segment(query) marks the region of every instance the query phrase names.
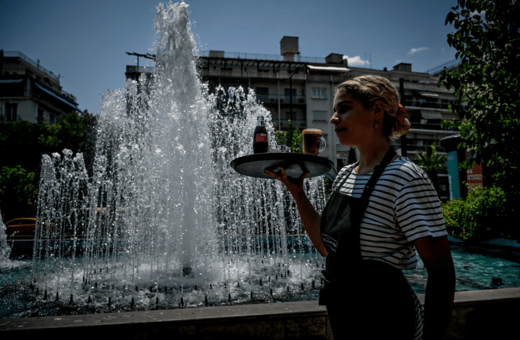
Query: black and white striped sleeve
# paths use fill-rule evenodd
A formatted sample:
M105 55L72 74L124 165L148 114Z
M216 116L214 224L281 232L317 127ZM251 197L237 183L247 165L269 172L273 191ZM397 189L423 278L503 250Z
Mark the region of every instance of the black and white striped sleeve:
M409 242L429 236L435 237L439 237L447 235L445 224L439 199L431 181L422 170L416 169L421 172L415 174L401 189L396 197L395 206L396 221Z

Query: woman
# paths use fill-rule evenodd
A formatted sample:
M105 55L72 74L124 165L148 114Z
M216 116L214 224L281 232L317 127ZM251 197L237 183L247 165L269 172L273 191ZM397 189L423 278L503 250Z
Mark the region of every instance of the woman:
M398 156L390 144L391 139L406 133L410 126L395 88L387 79L376 76L361 76L340 84L336 91L331 121L341 144L358 148L360 155L359 162L342 168L333 185L333 193L320 217L304 193L303 182L308 172L297 179L287 177L283 168L279 174L266 170L269 175L285 184L296 202L304 227L317 250L326 258L325 285L320 294L320 304L326 305L335 339L444 339L447 334L454 296L455 274L439 200L431 182L424 172L407 158ZM417 258L415 250L417 250L428 272L428 278L424 310L401 271L416 268Z

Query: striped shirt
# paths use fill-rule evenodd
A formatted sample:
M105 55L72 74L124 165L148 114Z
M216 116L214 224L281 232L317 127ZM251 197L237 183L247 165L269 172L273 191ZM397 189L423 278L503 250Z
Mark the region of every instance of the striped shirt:
M369 198L369 203L360 225L360 246L363 259L384 261L400 269L407 270L415 269L417 262L417 256L413 242L418 239L430 236L437 237L448 235L446 229L439 199L431 181L422 169L405 157L400 157L386 167L376 184L374 190ZM333 184L332 190L357 198L360 198L364 188L373 173L359 175L352 169L358 164L353 164L344 167L337 176ZM349 171L350 175L341 188L337 188Z
M413 241L429 236L438 237L447 235L446 229L439 199L431 181L422 169L405 157L400 157L386 167L376 184L374 190L369 198L369 203L360 225L360 246L363 259L383 261L400 269L407 270L415 269L417 262L417 256ZM361 175L356 174L354 170L358 163L343 167L333 183L332 190L357 198L361 198L362 193L372 173ZM414 340L422 340L423 328L424 310L411 286L408 285L415 301L415 312L416 316ZM350 174L346 181L341 187L337 187L349 172Z

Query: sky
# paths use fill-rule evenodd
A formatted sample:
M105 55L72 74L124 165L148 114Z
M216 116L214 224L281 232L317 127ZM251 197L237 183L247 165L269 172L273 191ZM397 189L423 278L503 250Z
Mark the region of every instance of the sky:
M380 69L391 68L401 62L411 63L413 72L423 72L455 59L455 50L447 44L447 34L454 31L453 25L445 25L446 16L456 4L456 0L368 0L362 1L340 0L192 0L188 0L191 28L200 51L215 50L235 52L280 55L280 40L285 36L298 36L301 56L323 58L333 52L347 56L350 66ZM95 114L99 113L103 95L109 91L124 87L126 65L136 65L136 56L128 56L125 52L154 53L156 8L162 1L142 0L0 0L0 49L7 51L19 51L59 76L63 90L76 96L79 108ZM146 61L140 58L140 65L146 65Z

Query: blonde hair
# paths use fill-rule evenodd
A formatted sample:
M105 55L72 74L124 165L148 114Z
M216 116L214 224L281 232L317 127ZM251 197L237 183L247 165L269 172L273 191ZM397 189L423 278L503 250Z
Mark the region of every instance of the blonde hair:
M335 94L347 92L352 95L354 99L359 99L365 108L372 108L376 101L382 101L385 111L383 122L383 131L388 140L396 139L407 132L411 126L409 120L405 118L402 125L397 118L399 103L399 95L394 85L387 79L379 76L369 75L354 78L342 83L337 86Z

